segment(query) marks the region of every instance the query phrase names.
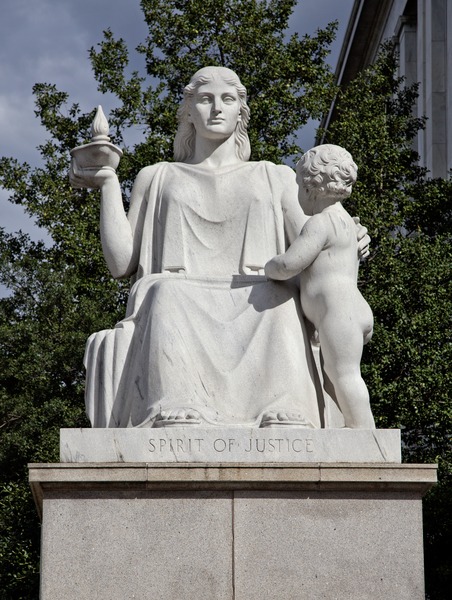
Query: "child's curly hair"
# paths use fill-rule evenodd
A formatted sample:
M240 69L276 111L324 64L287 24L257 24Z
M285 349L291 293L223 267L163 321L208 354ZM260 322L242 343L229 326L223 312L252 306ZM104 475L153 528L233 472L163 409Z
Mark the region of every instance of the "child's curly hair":
M330 196L334 196L339 199L346 198L351 194L352 187L356 181L358 168L349 152L343 148L339 146L331 144L324 144L313 148L304 154L299 161L296 168L300 185L303 185L307 191L314 189Z

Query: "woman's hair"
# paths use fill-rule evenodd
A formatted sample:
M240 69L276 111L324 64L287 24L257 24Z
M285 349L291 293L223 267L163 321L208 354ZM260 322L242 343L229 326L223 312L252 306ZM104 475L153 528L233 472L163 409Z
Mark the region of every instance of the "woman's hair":
M235 73L230 69L223 67L204 67L195 73L191 79L189 84L184 88L184 96L178 111L177 117L179 123L174 142L174 160L180 162L186 162L193 156L195 148L195 142L196 132L193 124L188 121L191 101L196 91L200 86L213 80L216 76L220 77L226 83L235 87L239 98L240 106L240 119L234 132L237 157L244 161L248 160L251 152L249 139L247 131L250 115L250 111L246 101L247 97L246 90Z
M358 168L349 152L342 147L330 144L325 144L316 147L310 150L303 155L298 163L296 168L299 178L299 183L304 186L307 190L316 190L331 196L335 196L339 198L347 198L351 193L352 187L356 181Z

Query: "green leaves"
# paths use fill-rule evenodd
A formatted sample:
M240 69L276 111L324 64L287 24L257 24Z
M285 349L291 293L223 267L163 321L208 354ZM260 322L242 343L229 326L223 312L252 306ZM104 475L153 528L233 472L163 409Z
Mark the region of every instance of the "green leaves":
M337 118L327 134L328 141L345 146L352 154L358 165L358 182L353 192L348 210L359 215L369 230L372 240L371 258L362 266L360 277L362 290L373 309L376 323L374 338L365 352L363 368L379 426L404 428L405 457L423 461L434 460L438 451L438 426L445 440L447 428L452 425L452 415L445 402L452 382L446 366L451 361L450 322L452 292L450 283L452 182L428 179L424 170L419 167L411 144L423 122L412 115L418 87L404 88L402 80L396 76L397 59L390 44L382 48L376 63L358 76L338 97ZM416 441L420 434L426 444L421 448Z
M451 512L452 458L452 405L450 400L452 351L451 334L452 294L451 280L452 182L448 180L431 180L418 165L412 142L424 121L414 116L413 106L417 95L417 86L405 88L401 79L396 76L397 58L389 44L382 48L378 60L339 94L336 120L327 134L328 141L345 146L352 154L359 167L358 180L347 210L360 215L372 238L371 258L360 269L360 283L362 292L372 307L375 319L374 337L364 352L362 371L370 392L371 402L378 427L397 427L402 429L404 461L439 463L439 485L427 496L424 513L426 540L427 590L430 598L443 598L450 581L452 559L450 547L452 528Z
M2 563L2 574L0 580L2 584L1 595L2 600L8 600L13 598L19 600L37 600L39 595L39 558L36 552L36 548L39 544L40 528L36 526L36 518L35 509L26 479L27 474L23 473L23 481L16 483L0 484L0 529L2 533L0 537L0 556Z
M418 131L423 125L423 120L413 116L413 107L417 94L417 86L405 88L401 79L396 76L397 61L391 46L387 44L383 47L375 64L364 71L345 89L339 93L336 104L336 118L326 135L326 140L346 147L352 154L359 168L358 181L348 205L348 210L360 215L362 222L371 224L373 243L378 245L381 238L398 228L405 226L406 212L411 202L412 187L424 179L425 173L417 164L417 155L413 148L413 142Z

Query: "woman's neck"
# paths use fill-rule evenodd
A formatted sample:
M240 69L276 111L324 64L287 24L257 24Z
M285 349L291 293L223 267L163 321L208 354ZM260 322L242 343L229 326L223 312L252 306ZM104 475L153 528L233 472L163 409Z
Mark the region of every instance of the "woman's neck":
M223 167L243 162L237 157L235 145L235 136L231 135L229 138L221 140L197 137L195 141L195 151L193 156L189 163L217 169Z

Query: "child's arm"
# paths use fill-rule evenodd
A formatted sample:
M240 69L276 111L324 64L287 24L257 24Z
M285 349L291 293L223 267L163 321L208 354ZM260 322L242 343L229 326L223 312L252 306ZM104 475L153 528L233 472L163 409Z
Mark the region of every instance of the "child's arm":
M323 214L316 214L310 218L304 226L300 234L294 241L286 252L271 259L265 266L265 273L268 278L279 280L283 280L288 279L298 274L311 265L325 246L329 238L329 223Z

